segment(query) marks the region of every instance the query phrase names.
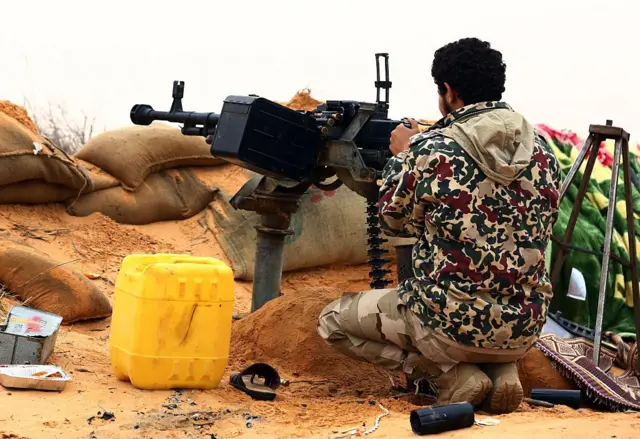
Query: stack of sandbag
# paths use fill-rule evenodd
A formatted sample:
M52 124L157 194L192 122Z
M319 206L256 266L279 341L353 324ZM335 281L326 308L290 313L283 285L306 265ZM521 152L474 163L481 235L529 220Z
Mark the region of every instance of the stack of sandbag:
M180 130L172 126L154 123L150 126L134 126L106 132L92 139L76 154L75 158L92 164L110 174L118 181L119 185L92 192L67 202L68 210L74 216L87 216L97 211L122 224L146 224L160 221L186 219L202 211L213 198L216 188L198 178L196 170L201 167L211 167L221 164L221 160L211 156L210 148L203 137L184 136Z
M7 101L2 101L0 108L0 204L39 204L54 203L76 198L83 194L109 187L117 186L119 182L101 169L93 165L71 157L49 140L39 134L37 128L24 109Z
M93 184L87 171L81 168L79 164L49 141L5 113L0 112L0 204L35 204L59 202L69 198L91 190Z

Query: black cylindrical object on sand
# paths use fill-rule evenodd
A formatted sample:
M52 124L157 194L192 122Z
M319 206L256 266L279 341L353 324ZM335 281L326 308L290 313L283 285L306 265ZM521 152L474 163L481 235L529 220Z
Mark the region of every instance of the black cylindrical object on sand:
M448 431L472 427L475 421L473 405L467 403L459 403L440 406L420 408L412 411L410 415L410 421L413 432L417 435L422 435L437 434Z

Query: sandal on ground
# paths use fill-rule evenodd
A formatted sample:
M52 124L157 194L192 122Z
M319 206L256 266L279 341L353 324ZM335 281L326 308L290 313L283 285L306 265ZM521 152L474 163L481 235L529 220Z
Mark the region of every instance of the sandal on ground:
M275 390L281 385L281 379L277 371L269 365L264 363L256 363L245 368L242 372L230 375L230 384L237 389L247 394L256 400L271 401L276 397ZM261 378L265 381L261 382L255 380L256 376Z

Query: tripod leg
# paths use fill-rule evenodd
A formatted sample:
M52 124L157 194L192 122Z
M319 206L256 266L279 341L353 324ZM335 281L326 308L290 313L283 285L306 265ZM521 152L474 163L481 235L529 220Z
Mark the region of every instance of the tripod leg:
M629 252L632 281L632 292L634 312L635 329L638 342L640 342L640 287L638 277L637 254L636 250L635 227L632 199L632 189L630 159L628 140L621 140L622 147L624 182L626 205L629 246ZM640 357L637 366L640 371Z
M598 152L599 146L601 140L600 136L590 135L586 142L578 158L571 168L563 185L563 191L559 200L560 204L566 190L575 178L575 174L581 165L588 150L591 149L591 151L573 208L564 234L563 243L568 244L571 240L573 233L579 214ZM557 282L567 253L567 251L564 247L560 246L552 274L551 279L552 288L555 288Z
M577 158L574 163L571 167L564 182L563 182L559 196L559 202L562 200L568 188L573 182L575 178L575 175L582 164L586 155L589 151L590 147L594 145L594 136L590 135L588 139L585 142ZM598 141L598 147L600 142Z
M613 233L613 220L616 206L616 194L618 182L621 151L621 140L616 140L612 170L606 225L602 262L601 275L596 318L594 344L593 361L595 365L599 366L602 334L604 308L606 296L608 279L612 237Z

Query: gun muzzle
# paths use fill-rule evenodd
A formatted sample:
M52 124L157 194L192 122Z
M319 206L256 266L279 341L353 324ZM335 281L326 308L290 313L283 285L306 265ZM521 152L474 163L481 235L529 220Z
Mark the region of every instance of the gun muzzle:
M182 132L186 135L197 135L205 136L214 132L220 117L218 113L207 113L176 111L156 111L150 105L142 104L138 104L133 106L130 112L130 118L133 124L138 125L149 125L154 121L164 121L183 124Z
M137 104L132 107L130 114L130 118L133 124L138 125L149 125L155 120L154 113L156 113L150 105L141 104Z

